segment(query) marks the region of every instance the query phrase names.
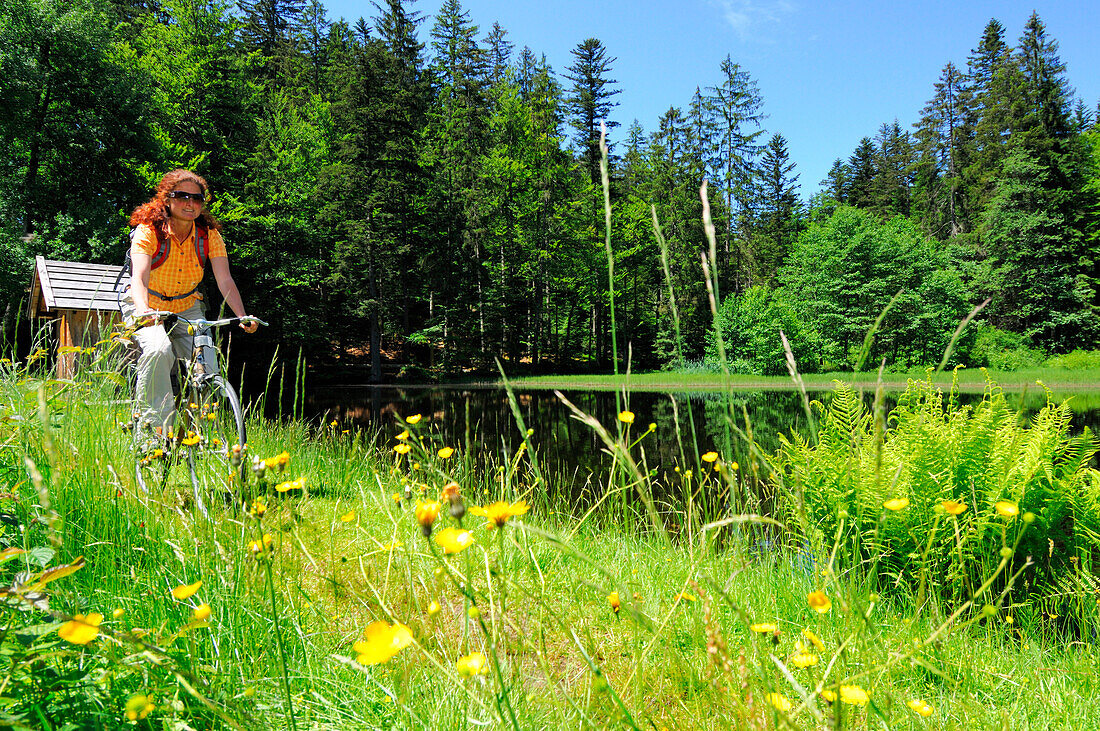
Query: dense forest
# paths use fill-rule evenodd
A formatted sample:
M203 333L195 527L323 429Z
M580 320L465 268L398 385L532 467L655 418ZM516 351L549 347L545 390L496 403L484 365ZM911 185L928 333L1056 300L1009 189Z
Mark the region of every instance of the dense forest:
M733 370L765 374L782 370L780 327L806 371L882 362L899 369L938 362L960 321L989 299L956 348L956 363L1002 365L1098 344L1097 252L1100 247L1100 134L1095 109L1075 98L1055 41L1033 14L1014 43L1002 23L991 19L961 69L947 62L912 130L888 119L835 162L820 191L806 202L782 132L768 130L764 95L748 70L728 56L690 99L677 100L650 130L616 120L615 56L597 38L578 39L569 67L556 70L496 23L484 29L454 0L429 19L409 0L381 0L372 18L331 22L321 0L5 0L0 5L0 282L9 332L25 299L33 256L112 263L123 261L129 211L148 197L160 174L179 165L200 171L215 187L214 214L224 222L234 271L250 309L276 326L256 342L303 348L316 363L357 362L373 379L412 378L491 370L499 356L513 372L611 370L613 322L620 361L636 369L705 367L718 353L699 253L707 249L699 190L704 180L716 230L718 323ZM608 265L599 143L601 122L608 131L612 269ZM869 351L864 336L889 304Z

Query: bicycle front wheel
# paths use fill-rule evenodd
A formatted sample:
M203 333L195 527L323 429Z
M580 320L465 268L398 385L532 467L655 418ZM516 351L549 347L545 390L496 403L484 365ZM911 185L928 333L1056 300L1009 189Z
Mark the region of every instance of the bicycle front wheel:
M195 390L190 391L184 407L187 425L184 443L187 453L196 505L204 515L207 513L203 496L215 493L234 501L242 491L247 463L244 453L246 438L243 410L234 388L220 376L215 376ZM232 455L235 447L240 447L241 458L236 467L232 463Z

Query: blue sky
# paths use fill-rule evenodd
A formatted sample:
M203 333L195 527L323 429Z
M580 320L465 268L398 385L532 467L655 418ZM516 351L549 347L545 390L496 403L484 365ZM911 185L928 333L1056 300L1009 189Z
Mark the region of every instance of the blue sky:
M573 60L570 51L587 37L598 37L616 60L612 73L622 91L612 118L621 124L613 139L621 141L634 118L649 132L669 106L687 107L696 88L718 84L720 62L728 55L755 79L764 101L766 135L779 131L785 138L805 197L813 193L836 157L847 159L863 135L873 137L882 124L896 119L908 130L916 122L948 60L965 70L967 56L977 45L987 21L995 17L1005 26L1007 39L1014 45L1033 9L1056 41L1071 85L1090 109L1095 110L1100 94L1100 12L1085 10L1086 2L944 1L909 2L897 0L826 2L803 0L555 0L529 1L463 0L463 6L484 37L495 20L505 28L517 51L525 45L545 56L559 76ZM331 18L355 19L377 13L365 0L324 0ZM420 29L420 40L426 43L440 0L419 0L412 7L427 17Z

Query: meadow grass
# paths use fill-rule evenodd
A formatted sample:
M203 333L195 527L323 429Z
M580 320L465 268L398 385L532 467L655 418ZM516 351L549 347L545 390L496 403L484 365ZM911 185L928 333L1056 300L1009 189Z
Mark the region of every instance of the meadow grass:
M1023 627L1019 605L986 613L932 596L918 606L911 594L886 591L857 553L832 534L819 533L825 548L806 545L804 529L779 528L762 517L768 498L752 485L750 465L734 466L717 455L705 474L687 475L683 500L665 498L650 515L634 484L649 475L644 455L651 432L623 421L600 427L618 466L601 479L610 497L595 507L552 505L535 459L540 425L531 424L526 446L506 460L445 449L428 417L369 433L330 423L250 421L250 453L270 461L248 485L210 485L225 498L207 520L193 507L183 467L147 495L133 483L130 442L119 424L128 414L108 372L89 367L76 382L60 383L13 368L1 379L5 526L6 561L7 607L0 658L4 722L26 728L345 728L1087 728L1097 726L1094 640L1039 612ZM707 481L743 487L744 500L692 516ZM473 544L450 556L434 538L460 523L447 514L456 503L468 509L460 522ZM517 513L491 532L472 509L500 500ZM88 643L69 640L74 615L104 616ZM430 540L424 537L424 517L453 480L460 500L441 500ZM193 595L179 600L171 590L201 582ZM927 718L908 706L926 702ZM816 591L830 600L824 613Z

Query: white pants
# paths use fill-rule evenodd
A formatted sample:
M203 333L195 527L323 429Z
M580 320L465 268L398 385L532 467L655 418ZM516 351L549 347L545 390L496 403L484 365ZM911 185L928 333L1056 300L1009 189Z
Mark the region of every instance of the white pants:
M138 425L144 429L155 429L159 427L165 436L170 433L175 412L175 406L171 383L171 372L176 358L190 360L193 349L193 337L187 333L187 324L178 320L167 332L163 324L138 328L133 335L141 350L137 363L137 374L135 394L135 407L138 413ZM131 296L127 294L122 301L122 314L128 324L133 324L135 309ZM201 301L179 313L180 318L193 319L203 317Z

